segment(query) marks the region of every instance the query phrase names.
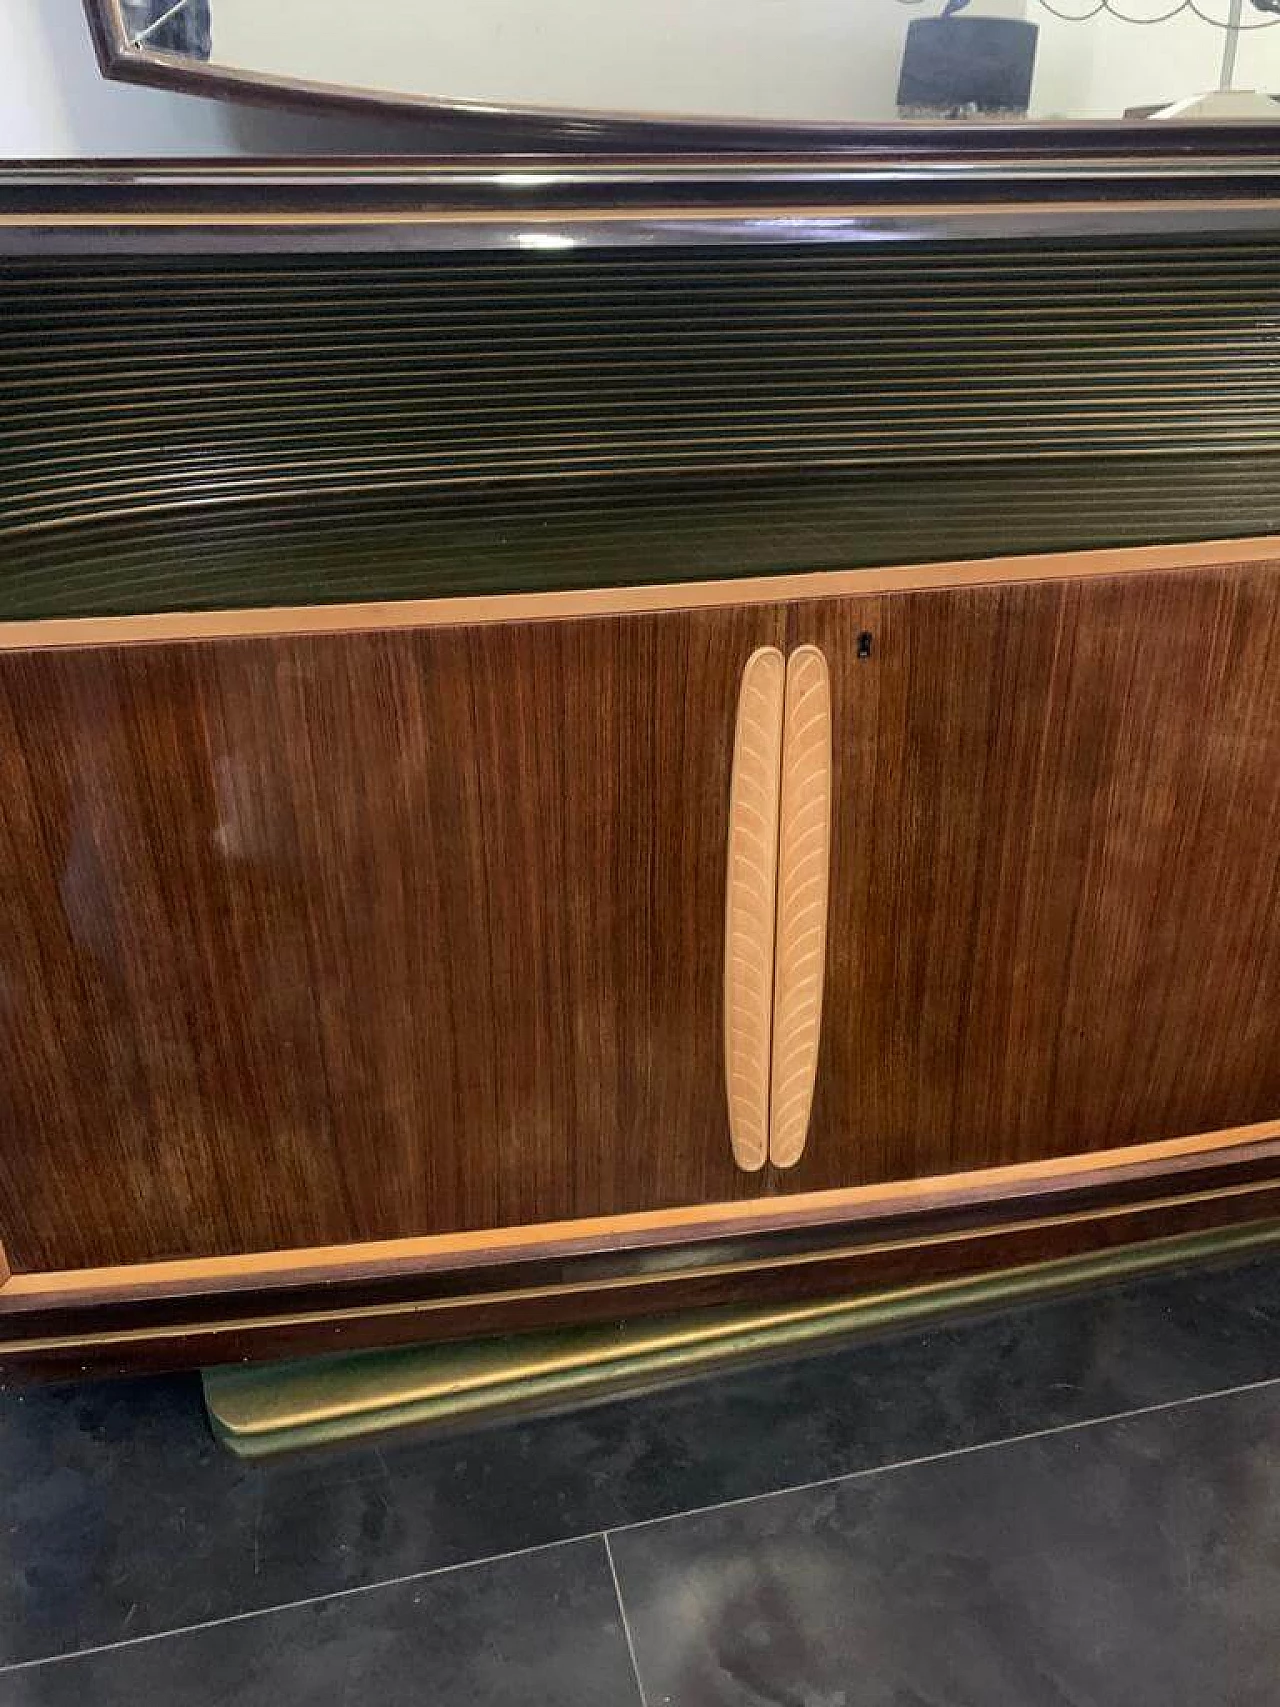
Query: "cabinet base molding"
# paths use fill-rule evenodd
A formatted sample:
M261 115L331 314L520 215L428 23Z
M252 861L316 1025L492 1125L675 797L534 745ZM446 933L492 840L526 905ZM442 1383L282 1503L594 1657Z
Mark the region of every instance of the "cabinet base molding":
M1280 1121L1192 1138L928 1180L531 1228L52 1274L17 1274L0 1287L0 1380L119 1373L414 1344L737 1305L767 1307L944 1282L1233 1228L1261 1240L1280 1227Z
M203 1371L204 1400L216 1435L238 1456L253 1459L409 1427L442 1432L646 1393L746 1364L753 1366L856 1337L869 1337L922 1321L1047 1297L1187 1264L1239 1256L1280 1243L1280 1223L1169 1239L977 1277L768 1310L750 1306L403 1349L323 1356L250 1367L218 1366Z

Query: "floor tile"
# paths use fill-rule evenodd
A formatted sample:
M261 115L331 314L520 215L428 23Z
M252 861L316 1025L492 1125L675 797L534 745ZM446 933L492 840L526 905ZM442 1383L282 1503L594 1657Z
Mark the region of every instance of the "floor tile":
M347 1588L955 1447L1280 1375L1280 1259L1158 1278L852 1345L787 1363L708 1378L674 1391L441 1439L391 1434L379 1444L329 1449L292 1460L243 1465L210 1439L194 1378L39 1389L0 1395L0 1661L37 1658Z
M179 1704L183 1707L324 1707L365 1703L380 1707L534 1707L632 1707L638 1695L603 1544L593 1539L354 1594L0 1674L0 1707L136 1707L139 1702Z
M647 1703L659 1707L1032 1707L1275 1707L1280 1680L1280 1391L1265 1389L887 1470L622 1532L609 1538Z
M188 1378L29 1389L0 1396L0 1465L5 1487L0 1535L0 1662L58 1653L224 1615L250 1590L253 1534L261 1498L261 1486L211 1439L198 1399L198 1381Z

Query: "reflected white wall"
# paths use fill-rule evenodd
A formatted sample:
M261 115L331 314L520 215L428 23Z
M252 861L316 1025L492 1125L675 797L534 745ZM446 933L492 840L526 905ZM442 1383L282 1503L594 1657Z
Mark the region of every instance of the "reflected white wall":
M315 0L213 0L214 57L226 62L324 82L347 81L516 105L693 115L709 113L776 119L881 122L895 119L897 86L906 33L912 19L941 9L941 4L905 5L898 0L464 0L369 0L336 6L344 22L340 31L319 28ZM1035 0L977 0L975 10L991 16L1023 17Z
M938 4L905 5L899 0L595 0L363 0L332 0L344 21L339 32L319 27L317 0L214 0L214 55L225 62L333 82L368 83L519 105L700 113L873 122L893 120L899 70L909 21L942 9ZM1031 116L1117 118L1133 107L1164 104L1217 87L1224 34L1189 11L1158 25L1129 23L1109 14L1071 23L1056 13L1088 13L1094 0L1054 0L1053 12L1034 0L975 0L967 15L1027 17L1040 27ZM1247 29L1240 38L1237 87L1280 92L1280 28L1246 6ZM1134 17L1157 18L1169 10L1170 0L1117 0ZM1197 0L1202 9L1226 20L1229 0Z

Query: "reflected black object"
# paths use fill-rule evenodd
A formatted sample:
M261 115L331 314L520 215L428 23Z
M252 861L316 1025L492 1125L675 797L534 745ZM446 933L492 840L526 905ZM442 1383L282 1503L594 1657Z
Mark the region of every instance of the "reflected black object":
M140 42L151 50L177 54L206 61L210 59L212 46L210 0L189 0L176 11L171 0L121 0L124 23L133 42Z
M938 18L915 20L909 25L897 96L899 113L961 118L966 115L1025 115L1029 105L1039 27L1024 20L946 15Z

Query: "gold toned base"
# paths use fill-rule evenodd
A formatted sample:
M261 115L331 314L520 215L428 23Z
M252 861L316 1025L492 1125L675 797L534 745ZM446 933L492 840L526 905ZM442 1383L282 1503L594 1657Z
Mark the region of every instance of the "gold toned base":
M974 1280L942 1283L783 1309L735 1308L384 1352L361 1353L250 1367L214 1367L202 1373L206 1403L215 1432L238 1456L253 1457L409 1426L443 1428L605 1399L685 1380L743 1362L786 1354L835 1338L950 1312L1012 1301L1280 1242L1280 1225L1257 1227L1155 1241L1098 1255L997 1272Z

